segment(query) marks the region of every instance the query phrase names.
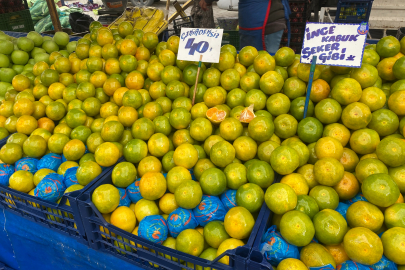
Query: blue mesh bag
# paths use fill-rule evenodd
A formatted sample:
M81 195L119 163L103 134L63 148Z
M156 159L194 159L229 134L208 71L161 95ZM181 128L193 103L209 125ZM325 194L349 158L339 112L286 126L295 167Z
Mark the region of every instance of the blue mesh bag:
M319 241L314 237L313 238L311 241L311 243L318 243L319 245Z
M0 184L2 185L9 186L9 179L14 172L15 170L14 166L8 164L2 163L0 165Z
M22 158L15 163L15 171L19 171L22 170L32 172L30 173L34 174L38 171L37 170L38 159L35 158L25 157L23 158Z
M44 177L35 189L34 192L35 196L50 202L56 202L61 198L64 193L65 189L66 191L66 186L64 185L63 178L61 175L55 173L51 173Z
M67 169L64 175L64 183L67 188L73 185L78 184L79 184L76 175L76 173L78 169L78 167L72 167L68 169Z
M350 206L344 203L339 202L338 207L334 210L338 212L346 219L346 216L347 210L349 207Z
M358 193L355 197L349 200L344 201L344 203L348 204L349 206L358 201L367 201L367 200L362 193Z
M230 190L228 190L222 194L220 198L226 210L227 211L228 211L232 208L237 206L236 203L236 190L228 189Z
M130 200L134 203L136 203L143 198L140 193L139 187L140 181L140 179L137 179L134 183L130 184L126 189L127 191L127 195L128 195Z
M364 265L350 260L349 260L347 261L346 261L340 265L337 266L337 269L340 270L372 270L374 269L369 266Z
M200 226L204 226L208 223L212 221L224 221L225 216L227 212L227 211L219 198L216 196L203 195L202 199L200 203L197 207L193 209L193 213L196 219Z
M310 270L335 270L335 268L330 264L328 264L328 265L316 267L309 267Z
M370 267L373 269L376 270L396 270L398 269L396 264L388 259L383 255L380 261Z
M193 212L191 210L180 208L175 209L172 213L171 212L167 219L168 223L168 228L171 236L175 238L177 237L180 232L186 229L195 229L198 225L198 223L194 216Z
M299 251L297 247L288 243L282 238L281 234L276 231L276 225L272 225L262 237L260 247L261 252L269 263L276 266L283 260L289 258L299 259L300 255Z
M190 172L192 179L192 180L197 181L196 177L195 177L193 169L188 169L189 173Z
M131 201L127 193L126 189L122 188L116 188L119 190L120 196L120 202L118 206L125 206L129 207L131 203Z
M62 164L62 159L61 155L53 153L51 153L42 157L39 161L37 165L37 168L38 170L46 168L52 170L56 172L61 164Z
M142 219L139 225L138 232L138 236L153 242L154 243L162 244L167 238L168 234L168 230L166 220L160 215L152 215L146 217Z

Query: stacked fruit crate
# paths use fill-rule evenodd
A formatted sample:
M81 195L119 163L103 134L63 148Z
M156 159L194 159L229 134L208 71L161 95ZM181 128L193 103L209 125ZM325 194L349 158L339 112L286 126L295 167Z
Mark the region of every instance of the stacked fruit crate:
M19 11L23 10L28 9L28 6L26 1L24 0L0 0L0 14L10 13Z
M4 31L25 32L29 32L34 30L34 27L29 9L26 0L0 0L0 30Z
M305 27L307 20L308 16L310 13L309 6L310 2L307 0L290 0L289 3L291 11L290 18L290 32L291 30L290 46L296 53L300 53L302 46L304 35ZM281 40L280 47L284 47L288 45L288 29L286 28L284 32Z
M335 23L355 23L368 22L372 8L373 0L339 0L337 8L337 15L335 19Z

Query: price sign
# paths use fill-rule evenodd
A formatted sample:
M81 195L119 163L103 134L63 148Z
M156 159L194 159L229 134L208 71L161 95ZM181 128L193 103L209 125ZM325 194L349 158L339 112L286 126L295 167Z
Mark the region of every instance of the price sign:
M217 63L219 62L220 51L223 33L223 29L213 29L191 28L182 28L180 38L179 49L177 57L179 60L194 61L200 61L200 57L202 54L204 62Z
M368 31L368 24L365 22L360 24L349 24L327 23L307 23L306 26L303 45L301 53L301 63L311 63L312 56L318 56L317 64L338 66L353 67L358 68L361 66L365 43Z

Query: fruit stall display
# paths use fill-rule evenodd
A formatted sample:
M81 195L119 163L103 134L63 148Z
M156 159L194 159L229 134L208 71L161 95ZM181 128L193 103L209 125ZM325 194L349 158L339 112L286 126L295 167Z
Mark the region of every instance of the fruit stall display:
M159 42L156 33L142 31L125 22L110 30L93 21L90 33L75 43L64 33L58 31L52 39L33 32L16 40L0 32L0 133L4 143L1 147L0 205L7 210L20 209L21 215L33 211L41 211L44 221L55 226L78 228L90 246L142 264L144 268L193 269L272 268L280 270L293 269L405 269L405 203L402 195L405 191L405 56L405 41L389 36L365 48L362 67L353 68L318 65L315 69L307 116L303 117L310 66L302 63L292 49L283 46L274 56L249 46L238 51L231 45L222 46L218 64L203 63L197 79L198 63L176 60L180 38L173 36L166 42ZM77 193L69 204L80 212L62 212L69 207L66 195ZM196 88L195 105L191 100Z

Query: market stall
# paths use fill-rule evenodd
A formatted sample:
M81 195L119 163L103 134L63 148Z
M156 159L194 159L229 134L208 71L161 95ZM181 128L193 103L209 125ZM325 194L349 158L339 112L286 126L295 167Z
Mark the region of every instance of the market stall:
M56 31L51 34L39 33L25 27L10 27L0 34L0 269L140 269L195 270L203 269L232 270L371 269L400 270L405 268L405 204L403 195L405 191L405 39L388 36L376 41L367 40L372 1L339 1L335 22L325 23L309 22L310 8L307 1L290 1L289 26L282 36L280 47L274 55L251 46L239 47L237 20L222 21L219 28L193 29L193 18L185 16L177 19L156 8L135 7L128 9L107 27L96 21L90 23L88 32L79 37L62 32L57 9L53 1L47 1L49 17ZM12 21L21 17L5 14ZM173 28L166 29L173 18Z

